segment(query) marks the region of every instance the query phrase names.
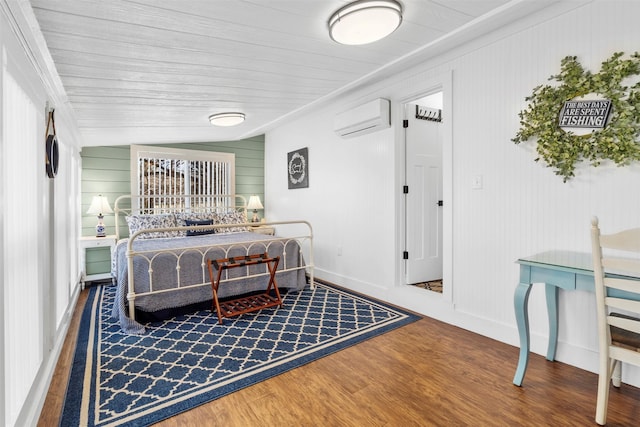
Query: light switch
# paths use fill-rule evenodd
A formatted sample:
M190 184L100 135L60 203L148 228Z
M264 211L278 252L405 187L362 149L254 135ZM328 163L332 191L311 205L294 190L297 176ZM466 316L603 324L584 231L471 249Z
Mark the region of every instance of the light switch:
M482 175L476 175L473 177L472 184L472 189L482 189L483 187L483 179Z

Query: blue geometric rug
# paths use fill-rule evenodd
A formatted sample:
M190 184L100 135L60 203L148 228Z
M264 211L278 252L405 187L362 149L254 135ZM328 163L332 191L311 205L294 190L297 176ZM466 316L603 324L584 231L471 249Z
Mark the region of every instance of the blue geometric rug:
M111 308L115 293L115 286L92 287L83 314L60 426L146 426L315 360L388 331L418 320L418 316L369 299L318 283L314 291L308 288L301 292L285 294L283 308L269 309L224 320L224 324L219 326L215 313L202 311L147 325L147 333L142 336L122 334L117 320L111 318Z

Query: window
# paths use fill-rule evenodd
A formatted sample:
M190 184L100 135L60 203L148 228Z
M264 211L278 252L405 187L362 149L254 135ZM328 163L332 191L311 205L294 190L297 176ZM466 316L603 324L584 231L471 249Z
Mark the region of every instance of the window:
M217 202L209 196L222 195L233 195L235 187L235 154L193 150L131 145L131 193L135 195L148 196L142 199L145 206L138 206L146 211L161 211L166 208L175 209L186 209L192 207L203 207L208 204L215 202L216 206L234 199L224 198Z

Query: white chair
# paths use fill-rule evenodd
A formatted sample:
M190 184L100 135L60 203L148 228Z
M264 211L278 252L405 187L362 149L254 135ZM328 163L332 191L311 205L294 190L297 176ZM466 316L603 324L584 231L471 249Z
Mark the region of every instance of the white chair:
M599 346L599 374L596 413L595 421L602 426L606 424L609 389L609 382L613 380L613 386L620 387L620 361L640 366L640 319L633 316L640 316L640 263L640 228L631 229L601 236L597 217L592 218L591 237L597 311Z

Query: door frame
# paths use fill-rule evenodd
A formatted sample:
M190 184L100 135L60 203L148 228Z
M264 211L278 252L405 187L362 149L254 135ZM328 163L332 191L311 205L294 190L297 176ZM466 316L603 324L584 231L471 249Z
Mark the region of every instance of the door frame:
M431 94L442 91L443 95L442 147L442 191L444 203L442 216L443 228L443 246L442 250L443 262L443 292L442 296L446 301L453 302L454 277L453 266L453 127L453 102L452 71L448 71L432 78L422 79L419 86L400 94L396 104L394 122L401 124L404 118L404 105ZM397 177L398 205L396 227L396 246L401 249L400 254L406 247L406 233L407 227L405 198L402 189L406 182L407 172L405 130L400 124L397 128L396 138L398 148ZM401 260L396 271L397 283L407 286L405 272L406 260Z

